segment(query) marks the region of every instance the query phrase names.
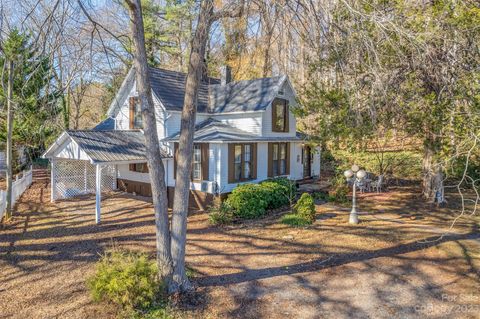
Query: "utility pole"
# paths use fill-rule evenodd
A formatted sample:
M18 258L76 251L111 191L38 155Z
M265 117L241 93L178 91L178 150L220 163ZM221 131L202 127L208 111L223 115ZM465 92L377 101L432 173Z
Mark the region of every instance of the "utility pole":
M6 179L7 186L6 201L6 211L5 220L11 219L12 214L12 180L13 176L12 171L13 163L12 140L13 118L13 72L14 68L13 64L13 60L9 59L8 64L7 105L7 128L6 151L6 160L7 164Z

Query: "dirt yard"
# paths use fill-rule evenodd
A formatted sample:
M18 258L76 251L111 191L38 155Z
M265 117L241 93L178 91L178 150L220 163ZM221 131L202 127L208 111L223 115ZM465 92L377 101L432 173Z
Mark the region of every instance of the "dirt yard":
M222 228L209 226L206 213L189 216L187 262L196 273L197 298L196 305L182 311L184 317L209 318L479 318L480 308L480 233L478 229L478 217L460 216L452 230L448 229L455 215L447 208L438 209L421 203L414 190L400 188L385 194L367 194L359 200L362 223L356 226L347 225L348 210L326 204L317 206L319 219L309 228L290 228L279 223L279 216L272 216L266 219ZM20 201L13 223L0 232L0 318L115 318L115 313L111 306L92 303L85 286L85 278L94 271L94 264L101 252L115 242L122 246L154 253L154 227L151 203L140 198L122 194L111 195L102 201L103 217L101 225L94 224L94 197L50 204L48 185L35 183Z

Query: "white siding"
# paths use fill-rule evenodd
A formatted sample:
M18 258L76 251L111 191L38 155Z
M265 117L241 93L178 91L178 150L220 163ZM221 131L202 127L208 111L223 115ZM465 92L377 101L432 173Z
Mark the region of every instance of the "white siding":
M167 160L163 160L166 172L166 182L167 186L175 187L174 167L174 163L173 158L171 158Z
M117 114L115 114L115 121L116 129L119 130L128 130L129 128L129 97L131 96L135 96L136 89L136 85L134 84L130 93L126 99L124 100L122 105L119 109Z
M264 180L268 178L268 165L267 161L268 153L268 143L257 143L257 179L249 181L243 183L257 183ZM222 144L222 154L226 154L221 159L221 163L222 171L221 169L220 187L221 193L228 193L232 191L237 185L242 183L236 183L228 184L228 144Z
M213 118L234 127L256 135L261 135L262 131L262 116L263 112L249 112L245 113L240 113L226 114L216 115L210 116Z
M222 190L220 186L222 182L221 176L222 178L222 157L228 156L228 148L226 154L222 153L224 148L223 149L224 144L216 143L209 143L209 180L216 182L217 186ZM228 165L227 168L228 170Z
M280 132L272 132L272 105L270 104L266 109L263 114L262 125L262 136L269 137L274 137L287 136L291 137L296 135L296 120L294 116L290 110L289 115L289 132L284 133ZM289 109L297 105L294 93L290 86L288 84L286 81L283 87L284 95L277 95L278 98L287 99L289 102Z
M302 143L291 143L290 150L291 151L290 156L290 178L296 180L302 179L303 177L303 165L301 160L302 148Z
M90 160L88 156L83 150L79 148L77 143L75 143L69 136L57 149L57 151L53 154L52 158L59 158L77 160Z
M145 173L133 172L129 170L129 164L119 164L117 167L117 177L121 179L129 180L139 182L150 183L149 173Z
M130 129L129 124L130 126L130 116L129 97L137 96L135 83L130 93L115 116L116 128L118 130L126 130ZM164 126L165 113L164 108L160 101L154 96L153 97L156 118L157 122L157 133L159 138L163 138L166 137L165 124Z
M133 172L129 170L129 164L117 164L117 177L121 179L129 180L139 182L150 183L149 173L145 173ZM166 171L165 180L167 186L174 186L173 179L173 167L171 159L164 159L163 162Z
M313 157L312 170L311 175L315 177L319 177L320 176L321 162L321 147L315 147Z
M289 116L289 132L284 133L278 132L272 132L272 108L270 104L265 111L255 112L220 114L197 114L196 124L212 117L222 122L255 135L267 137L292 137L296 135L296 119L290 111ZM228 143L210 143L209 154L209 180L217 183L220 193L226 193L230 192L236 187L238 183L228 184ZM173 135L180 131L181 112L167 112L161 103L154 97L159 139ZM303 165L301 161L302 142L291 142L290 147L290 179L303 179ZM257 143L257 179L249 182L254 183L267 179L268 167L268 146L267 142ZM129 103L127 97L116 115L116 129L129 129ZM118 165L118 177L141 182L149 182L149 174L130 172L127 165ZM283 94L276 97L288 99L290 108L296 106L295 94L287 80L283 87ZM173 159L164 160L166 172L166 181L168 186L175 186ZM312 176L318 176L320 171L320 154L318 150L314 155L312 166ZM192 183L191 189L201 190L201 183ZM129 96L136 96L135 84ZM173 154L173 143L166 148Z
M257 179L245 182L243 183L257 183L262 181L268 179L268 143L257 143ZM221 148L222 154L225 154L217 164L219 166L218 170L221 176L219 180L220 189L222 193L227 193L232 191L239 183L228 184L228 144L218 144ZM301 162L301 157L302 143L290 143L290 174L287 178L297 180L303 178L303 165ZM319 162L314 158L314 163L312 166L312 173L315 168L317 173L319 170Z
M168 114L164 123L165 123L165 137L174 135L180 131L181 121L181 112L168 112ZM197 114L196 117L196 124L200 123L208 118L208 116L203 114Z

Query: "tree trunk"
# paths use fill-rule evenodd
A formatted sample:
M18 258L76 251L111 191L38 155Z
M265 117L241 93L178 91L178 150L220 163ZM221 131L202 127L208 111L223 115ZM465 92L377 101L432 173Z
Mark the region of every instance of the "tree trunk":
M13 123L13 71L14 67L13 62L14 61L8 60L8 67L7 102L7 127L6 150L6 163L7 167L6 174L6 209L5 220L11 219L12 213L12 199L13 163L12 137Z
M186 82L184 105L181 118L181 127L177 160L176 182L173 207L172 228L172 254L174 266L173 280L169 288L170 292L186 291L192 288L185 272L185 256L186 238L187 220L191 175L192 170L193 140L198 96L199 86L201 81L206 47L210 25L210 20L213 13L213 0L206 0L202 2L196 30L191 46L191 51Z
M423 178L422 185L422 193L424 198L428 200L432 198L433 186L432 187L433 167L433 161L434 151L433 142L431 139L427 139L424 146L423 158L422 169Z
M159 269L159 276L169 284L173 271L168 213L167 192L165 181L165 171L160 153L159 139L158 139L154 107L151 89L145 44L143 20L140 0L126 0L129 10L131 31L134 47L134 66L136 73L136 88L138 92L141 104L141 110L143 121L147 160L151 182L152 194L155 215L156 235L157 261Z
M436 142L434 138L427 138L424 145L423 166L423 175L422 192L425 199L432 202L436 202L437 204L441 204L445 203L444 192L444 184L443 182L444 176L442 168L438 163L435 163L435 157L437 149L436 146Z

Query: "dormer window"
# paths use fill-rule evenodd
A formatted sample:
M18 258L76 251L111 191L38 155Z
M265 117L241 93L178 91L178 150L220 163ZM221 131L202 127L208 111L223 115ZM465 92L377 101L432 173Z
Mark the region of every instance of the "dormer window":
M289 125L288 120L289 114L288 105L288 101L284 99L276 98L272 103L272 132L289 132Z
M141 108L140 101L139 97L131 97L129 98L130 118L130 126L129 124L130 129L143 129L143 121L141 112Z

